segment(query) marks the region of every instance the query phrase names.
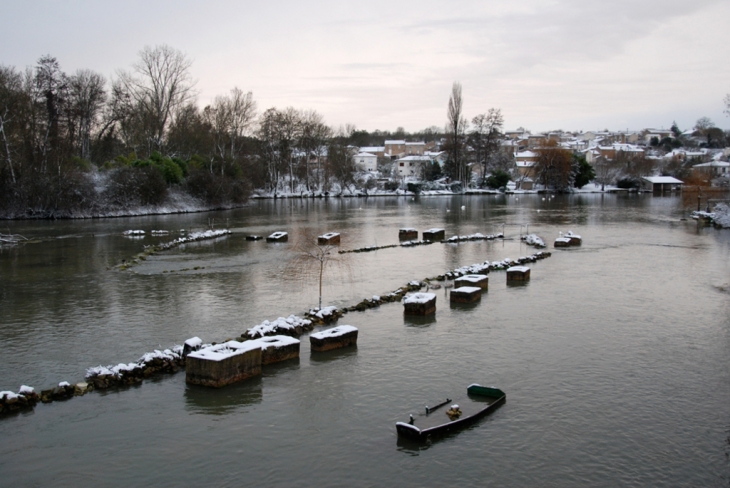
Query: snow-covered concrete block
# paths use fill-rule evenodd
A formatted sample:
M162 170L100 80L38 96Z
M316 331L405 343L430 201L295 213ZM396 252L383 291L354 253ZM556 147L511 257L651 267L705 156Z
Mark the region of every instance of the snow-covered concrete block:
M422 237L424 241L439 241L445 239L445 230L441 228L432 228L428 230L422 232L423 237Z
M291 337L282 335L276 335L257 339L249 342L260 344L261 350L261 363L264 365L275 363L299 357L300 351L300 340Z
M262 356L262 345L254 341L239 342L235 341L229 341L224 343L204 348L188 354L186 361L186 383L219 388L261 374Z
M315 352L320 352L350 346L357 344L358 328L348 325L342 325L334 328L330 329L310 335L310 340L311 350Z
M484 290L488 290L488 283L489 279L487 275L475 274L469 274L460 277L456 279L454 283L454 287L457 288L465 286L478 287Z
M472 303L481 300L481 293L482 289L477 286L463 286L461 287L452 289L450 296L450 301L453 303Z
M571 245L571 239L569 238L564 237L560 237L555 239L554 243L554 247L556 248L565 247L570 247Z
M422 293L419 292L408 295L403 299L404 309L404 315L423 316L436 313L436 294L424 292Z
M340 243L340 233L330 232L325 234L318 236L318 245L334 245Z
M529 281L530 277L530 268L525 266L514 266L506 269L507 282L524 282Z
M418 238L418 233L417 229L413 228L402 228L400 229L399 230L399 239L402 240L417 240Z
M288 232L279 231L273 233L266 238L267 243L268 242L287 242L288 240Z

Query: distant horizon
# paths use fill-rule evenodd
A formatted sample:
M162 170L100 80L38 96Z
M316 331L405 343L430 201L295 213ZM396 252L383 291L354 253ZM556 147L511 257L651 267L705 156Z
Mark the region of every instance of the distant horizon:
M185 53L193 62L190 75L197 80L198 104L201 108L236 86L252 93L260 112L271 107L317 110L332 127L351 124L362 130L395 130L399 126L412 133L433 126L443 127L452 83L458 80L463 85L464 113L468 120L492 108L501 108L507 130L523 127L533 132L610 130L615 131L669 128L675 120L681 130L691 129L699 117L709 117L720 129L730 129L723 100L730 91L730 31L726 26L730 4L717 0L700 0L691 4L674 0L589 4L560 0L549 5L533 0L507 5L502 2L466 1L457 8L434 2L374 2L363 5L321 0L304 5L294 2L241 4L225 0L211 1L204 6L189 0L130 1L120 5L76 1L64 2L43 1L5 4L0 22L0 64L23 69L47 53L57 58L64 73L88 68L110 79L119 70L128 70L143 47L166 44Z

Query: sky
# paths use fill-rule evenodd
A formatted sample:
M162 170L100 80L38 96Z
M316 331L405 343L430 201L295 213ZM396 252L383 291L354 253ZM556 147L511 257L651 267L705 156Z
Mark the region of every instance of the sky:
M34 65L43 54L55 56L66 73L88 68L112 79L120 69L129 70L143 47L166 44L185 53L193 62L191 69L201 107L235 87L252 92L260 111L272 107L317 110L331 126L354 124L358 129L418 131L431 126L444 127L451 86L456 80L463 86L464 114L469 119L492 108L501 109L507 130L522 127L532 131L563 130L639 130L646 127L668 128L675 120L682 130L692 128L699 117L709 117L719 128L730 129L723 100L730 91L730 2L723 0L606 0L436 1L337 1L131 0L119 1L95 0L0 0L0 64L23 68Z

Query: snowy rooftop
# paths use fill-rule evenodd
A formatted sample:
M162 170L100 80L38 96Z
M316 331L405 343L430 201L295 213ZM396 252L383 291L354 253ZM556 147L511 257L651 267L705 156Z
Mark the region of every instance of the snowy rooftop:
M342 325L334 328L313 334L312 333L310 337L317 339L323 339L335 337L339 337L348 333L355 332L359 330L355 327L350 325Z
M713 161L711 162L693 165L694 168L713 167L730 167L730 162L718 161Z
M387 140L383 142L386 145L403 145L406 143L405 140Z
M643 179L651 183L668 184L682 184L682 181L670 176L654 176L650 177L643 177Z
M384 152L384 146L369 146L367 147L361 147L360 150L363 153L371 153Z

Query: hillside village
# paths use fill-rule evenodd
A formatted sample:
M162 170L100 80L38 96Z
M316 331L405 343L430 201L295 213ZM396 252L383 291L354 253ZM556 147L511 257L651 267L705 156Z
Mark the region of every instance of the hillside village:
M606 131L533 133L523 128L507 131L499 135L499 145L496 151L488 156L489 175L502 171L509 176L509 181L500 189L510 191L533 191L550 188L540 177L544 170L540 155L548 149L569 151L574 163L570 168L573 184L581 159L593 169L589 184L580 186L596 191L624 189L649 190L674 190L684 183L709 186L730 187L730 147L726 147L724 133L719 129L694 129L680 132L675 125L670 129L646 129L639 131ZM373 178L380 186L392 188L395 183L404 188L446 188L451 181L446 175L446 164L449 157L446 138L428 142L404 139L386 140L379 146L350 146L356 168L369 177L360 175L359 181L372 188L377 184L365 182ZM489 181L479 181L481 163L476 160L474 148L467 146L472 177L469 188L489 188ZM439 171L432 171L432 165L438 165Z

